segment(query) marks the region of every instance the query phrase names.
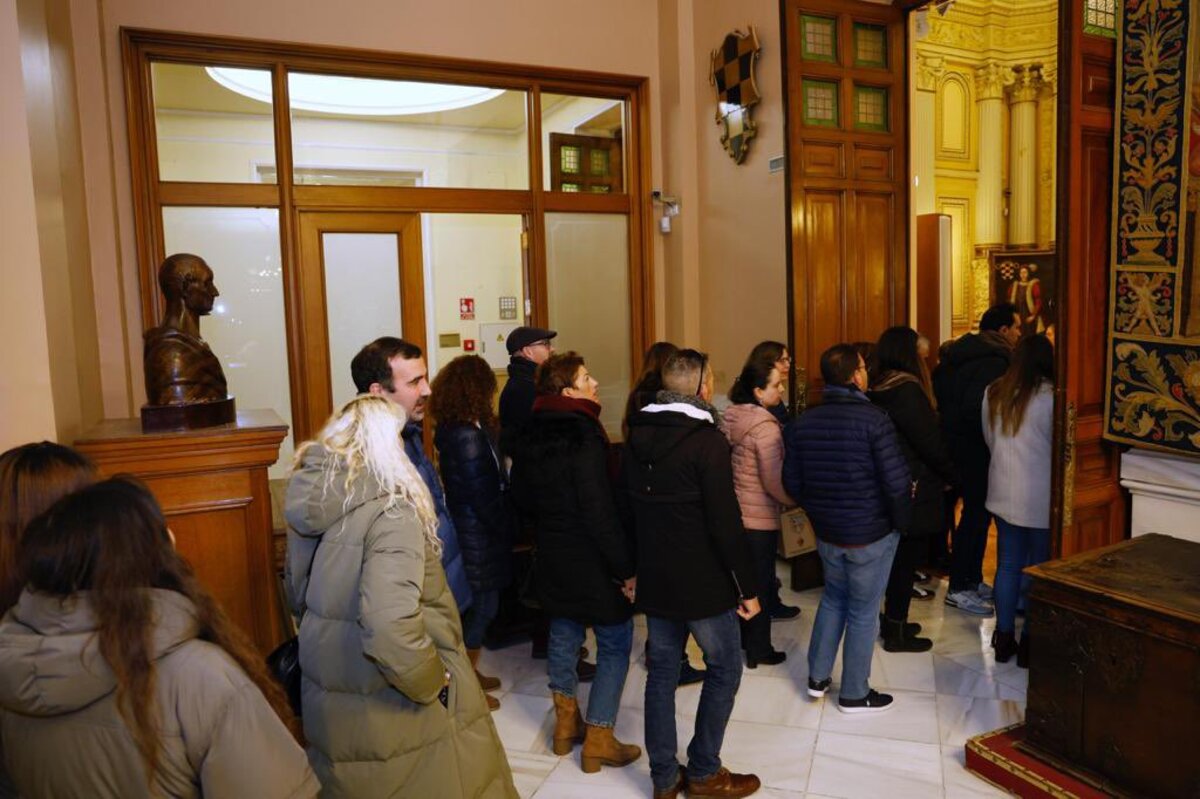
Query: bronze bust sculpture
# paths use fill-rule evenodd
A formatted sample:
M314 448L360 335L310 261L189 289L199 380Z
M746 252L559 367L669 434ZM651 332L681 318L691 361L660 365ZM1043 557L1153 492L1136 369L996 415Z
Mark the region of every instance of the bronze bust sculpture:
M234 421L233 397L228 396L226 380L220 362L200 335L199 318L209 314L219 293L213 281L213 272L200 256L181 253L167 257L159 268L159 285L166 302L166 311L161 324L147 331L144 336L144 364L147 404L142 411L143 429L148 430L189 429Z

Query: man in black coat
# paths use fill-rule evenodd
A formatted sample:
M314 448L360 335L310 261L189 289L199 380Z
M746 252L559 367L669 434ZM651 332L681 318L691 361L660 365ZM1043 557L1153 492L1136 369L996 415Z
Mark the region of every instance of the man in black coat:
M506 348L510 356L508 371L509 378L501 392L499 401L500 447L502 455L510 456L513 437L530 417L535 399L534 377L538 365L546 361L554 351L552 340L556 337L557 331L533 327L523 326L514 329L506 338Z
M648 633L648 671L645 696L645 737L656 797L676 797L685 784L689 796L744 797L757 790L761 782L753 775L732 774L721 766L720 749L741 677L742 663L738 617L750 619L762 610L734 488L729 444L717 427L718 412L709 404L714 380L705 355L689 349L674 354L662 368L663 388L654 402L630 417L628 449L622 476L635 519L638 561L637 607L646 614ZM690 632L703 652L707 669L686 771L678 765L674 697L680 670L679 654Z
M982 568L991 516L986 507L990 454L982 433L982 400L987 387L1007 370L1014 345L1020 337L1020 318L1012 303L1000 303L988 309L981 317L979 334L966 334L950 345L934 373L934 387L943 430L950 453L960 475L963 504L962 514L952 536L952 555L950 581L945 603L973 615L988 616L993 615L991 587L983 581Z
M853 345L839 343L821 355L820 366L825 385L821 403L800 415L785 431L784 489L805 509L816 533L826 582L810 639L808 694L821 699L831 685L831 676L839 645L842 649L843 670L837 709L848 714L883 711L892 704L892 697L869 688L871 659L878 630L878 611L899 539L910 523L912 483L895 429L886 412L871 403L863 392L867 385L867 366Z

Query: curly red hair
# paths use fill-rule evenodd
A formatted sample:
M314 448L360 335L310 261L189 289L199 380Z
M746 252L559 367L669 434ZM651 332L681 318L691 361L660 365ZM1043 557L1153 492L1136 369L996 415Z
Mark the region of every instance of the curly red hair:
M496 428L496 421L493 400L497 387L496 375L484 359L475 355L462 355L452 360L438 372L431 385L432 393L429 400L429 411L438 423L479 423L486 428Z

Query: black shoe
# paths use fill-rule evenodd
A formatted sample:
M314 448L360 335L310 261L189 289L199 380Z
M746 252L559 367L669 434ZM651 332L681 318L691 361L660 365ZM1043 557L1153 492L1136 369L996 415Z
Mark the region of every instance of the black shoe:
M771 609L769 614L772 622L790 620L799 616L801 612L800 608L796 606L790 606L782 604L778 604Z
M915 637L921 632L922 628L919 623L911 622L905 622L904 629L905 635L909 637ZM882 612L879 616L880 637L882 637L886 619L885 615Z
M1028 669L1030 660L1030 636L1027 631L1023 631L1017 650L1017 664L1019 668Z
M928 651L932 648L933 643L931 639L907 636L904 630L905 622L885 618L883 627L884 649L889 652L897 652L916 653Z
M706 671L695 668L685 661L681 666L678 682L677 686L684 686L699 683L705 679Z
M832 682L831 678L826 678L818 682L809 677L807 687L807 692L809 696L818 699L823 698L830 687Z
M760 664L767 665L778 665L786 660L786 653L769 649L768 652L761 655L751 655L748 651L746 655L746 662L747 668L754 669Z
M881 693L871 689L865 697L853 700L839 697L838 708L841 712L850 714L859 713L872 713L881 712L889 708L893 702L893 696Z
M577 661L577 673L578 681L584 683L593 681L596 673L596 666L582 659Z
M1005 663L1009 661L1013 655L1018 652L1018 646L1013 632L1002 632L995 629L991 641L991 645L995 652L995 661L999 663Z

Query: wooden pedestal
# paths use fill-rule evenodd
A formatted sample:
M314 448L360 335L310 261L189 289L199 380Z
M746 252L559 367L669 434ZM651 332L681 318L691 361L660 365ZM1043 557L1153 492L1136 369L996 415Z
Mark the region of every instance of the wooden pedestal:
M1028 613L1032 632L1025 743L1019 745L1082 778L1115 793L1181 799L1200 796L1200 761L1194 756L1200 737L1200 544L1161 535L1149 535L1030 568L1032 580Z
M267 468L277 460L279 446L289 430L277 414L269 410L238 411L236 422L206 429L171 433L143 433L139 419L106 420L78 440L74 446L93 460L104 475L132 474L145 482L163 507L180 552L191 563L197 575L235 623L241 626L265 654L284 640L271 549L272 524Z

